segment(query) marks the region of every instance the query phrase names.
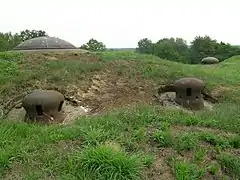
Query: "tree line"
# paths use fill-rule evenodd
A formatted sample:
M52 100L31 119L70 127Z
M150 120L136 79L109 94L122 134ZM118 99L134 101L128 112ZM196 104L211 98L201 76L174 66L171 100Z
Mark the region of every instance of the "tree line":
M191 64L195 64L200 63L202 59L209 56L211 57L215 57L222 61L236 55L240 55L240 48L236 46L230 45L232 44L222 42L218 42L208 36L196 36L189 46L184 39L180 38L164 38L159 40L154 44L150 39L146 38L141 39L138 43L138 48L137 46L136 51L140 53L150 54L166 59L179 62Z
M45 31L39 30L31 30L25 29L27 30L20 31L20 33L16 33L14 34L10 32L4 33L0 32L0 52L11 50L15 47L22 42L36 37L47 36L47 33Z
M141 39L137 44L135 51L139 53L150 54L157 56L161 58L179 62L191 64L195 64L200 63L202 59L208 56L212 56L217 58L221 61L236 55L240 55L240 48L227 43L222 42L218 42L208 36L196 36L189 46L184 39L180 38L165 38L161 39L154 43L150 39L146 38ZM0 51L6 51L11 50L19 44L24 41L34 38L44 36L48 36L47 32L40 30L30 30L26 29L18 33L12 34L11 32L5 33L0 33ZM79 48L88 50L93 51L106 51L107 49L105 44L95 39L91 38L88 42L80 46Z

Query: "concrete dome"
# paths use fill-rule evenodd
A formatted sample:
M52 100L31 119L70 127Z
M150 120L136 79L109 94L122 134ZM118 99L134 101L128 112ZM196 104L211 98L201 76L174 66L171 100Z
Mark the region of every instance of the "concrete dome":
M219 63L219 60L217 58L213 57L206 57L204 58L203 58L201 62L204 64L214 64Z
M58 38L46 36L42 37L39 37L27 40L21 43L12 50L36 50L43 49L41 50L48 49L77 49L77 47L76 47L70 43L64 40Z

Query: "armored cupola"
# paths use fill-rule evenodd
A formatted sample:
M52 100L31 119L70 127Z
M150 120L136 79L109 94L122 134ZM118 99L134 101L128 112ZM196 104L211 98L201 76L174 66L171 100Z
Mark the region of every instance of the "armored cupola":
M199 79L195 78L190 78L186 77L188 78L183 78L178 80L174 82L174 87L176 94L175 100L177 104L181 105L186 108L194 110L199 110L204 108L204 101L201 93L205 86L203 81Z

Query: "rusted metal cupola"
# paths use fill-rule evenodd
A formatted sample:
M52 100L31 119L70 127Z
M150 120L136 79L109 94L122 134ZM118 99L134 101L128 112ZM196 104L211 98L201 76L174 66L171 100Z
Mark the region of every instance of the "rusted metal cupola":
M186 108L194 110L199 110L204 108L204 101L203 97L201 93L205 86L204 82L201 80L196 78L192 78L186 77L188 78L183 78L176 81L175 80L174 86L173 84L176 93L175 102L180 105Z
M37 90L25 96L25 97L22 102L23 107L26 111L25 121L40 122L46 123L61 122L65 119L66 116L61 112L64 101L64 96L60 93L56 91L50 90Z

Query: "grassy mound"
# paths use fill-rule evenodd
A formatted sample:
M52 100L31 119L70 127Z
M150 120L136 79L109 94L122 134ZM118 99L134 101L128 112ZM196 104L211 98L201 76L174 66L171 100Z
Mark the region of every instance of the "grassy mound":
M2 104L19 94L36 88L51 89L56 89L66 95L73 96L81 101L82 105L87 105L93 110L94 116L88 116L80 117L72 123L67 125L61 125L43 126L2 120L0 127L0 172L1 178L8 179L114 179L122 180L149 179L234 179L240 179L240 134L239 130L240 124L239 106L240 98L240 57L234 57L216 65L187 65L160 59L153 56L141 55L130 52L111 52L92 54L82 54L74 52L22 54L13 52L0 54L0 103ZM221 96L220 103L215 105L212 111L203 111L192 114L187 113L177 109L168 109L160 106L154 101L153 96L156 87L160 85L170 83L177 79L186 76L194 76L204 80L209 90L216 96Z

